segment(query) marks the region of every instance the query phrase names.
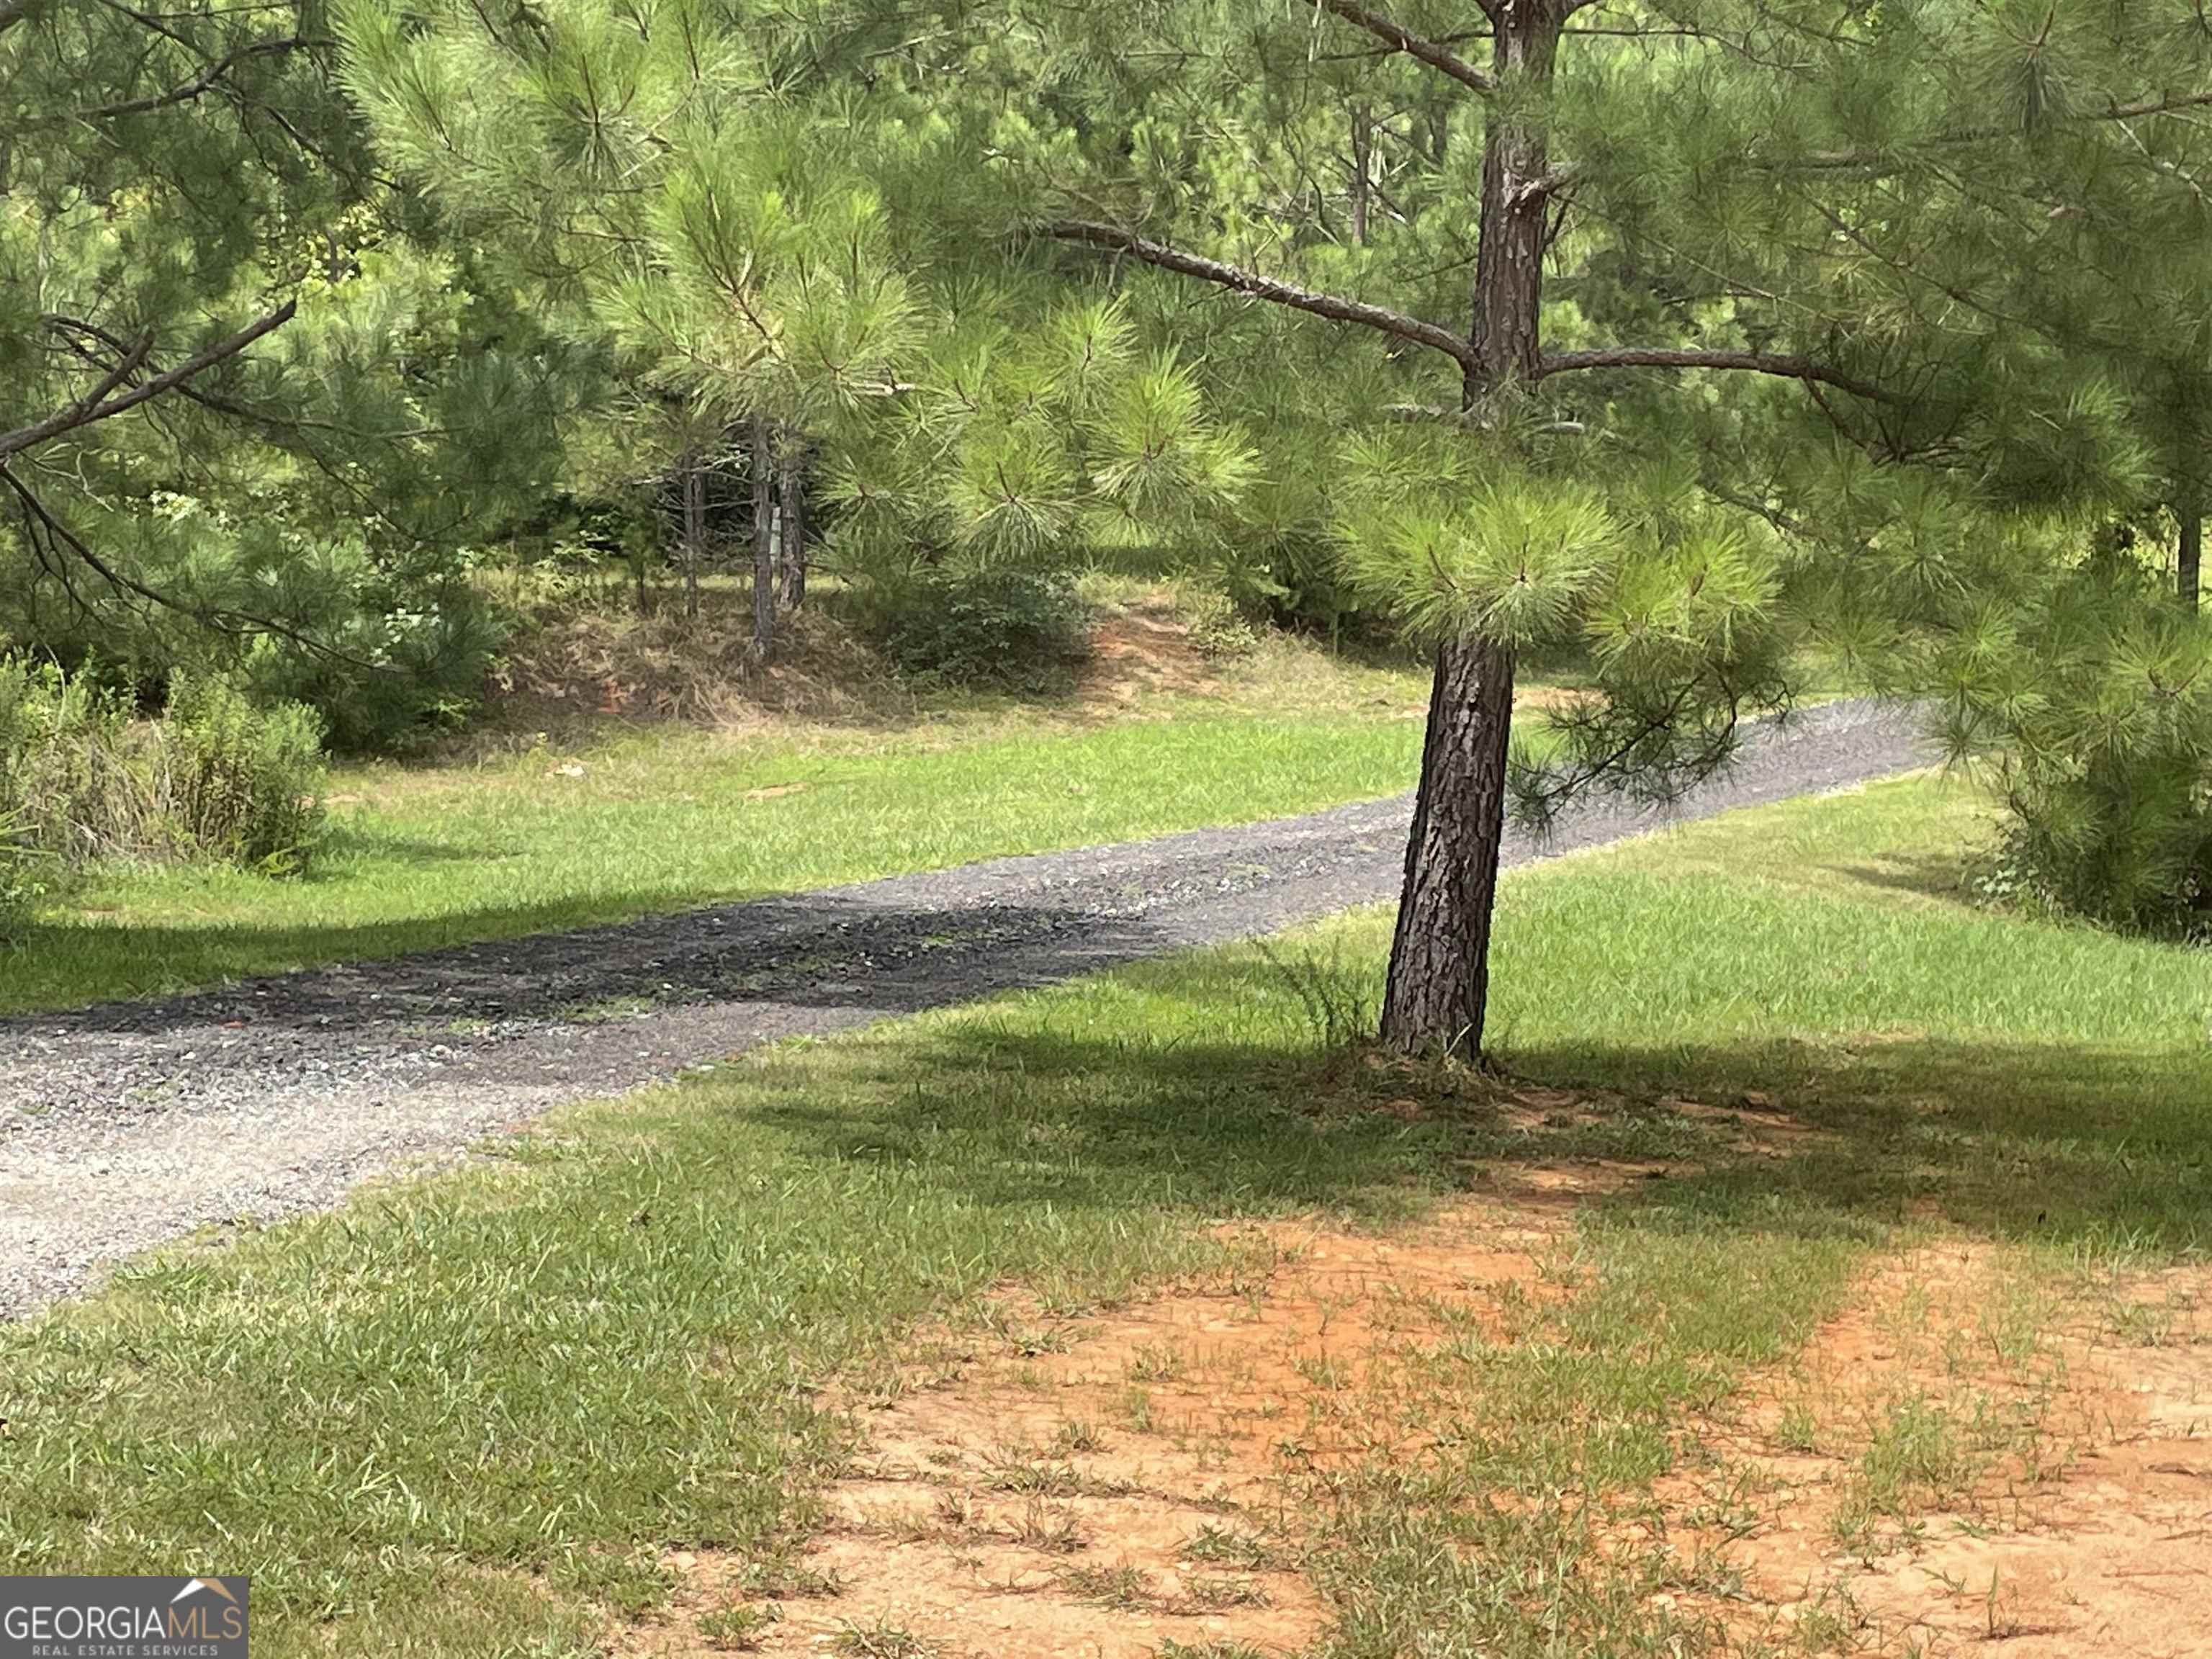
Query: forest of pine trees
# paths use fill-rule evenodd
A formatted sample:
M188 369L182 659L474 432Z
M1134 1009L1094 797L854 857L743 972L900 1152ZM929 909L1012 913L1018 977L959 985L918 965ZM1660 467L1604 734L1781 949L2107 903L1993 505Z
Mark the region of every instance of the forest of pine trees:
M467 717L506 623L488 568L552 556L619 564L665 605L741 605L761 659L817 572L921 606L957 583L1115 556L1194 572L1294 622L1314 586L1432 660L1435 684L1382 1031L1406 1051L1480 1047L1501 824L1595 788L1661 800L1726 763L1742 726L1823 685L1914 699L2013 807L2014 856L2056 900L2117 924L2191 930L2212 905L2212 665L2197 605L2212 381L2212 21L2178 0L315 0L144 9L122 0L0 0L0 649L100 678L153 708L179 678L219 678L263 706L309 704L336 744L374 750ZM1508 732L1518 663L1569 658L1582 680L1540 755ZM700 589L709 562L747 596Z

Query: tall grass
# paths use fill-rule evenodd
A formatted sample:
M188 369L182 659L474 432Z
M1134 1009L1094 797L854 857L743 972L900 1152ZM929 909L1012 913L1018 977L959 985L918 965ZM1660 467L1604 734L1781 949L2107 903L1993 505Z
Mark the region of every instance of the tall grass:
M160 720L141 720L124 698L88 678L17 662L0 661L0 933L90 866L110 860L157 862L204 860L281 873L303 866L321 821L321 728L313 712L296 704L257 708L222 680L178 680Z

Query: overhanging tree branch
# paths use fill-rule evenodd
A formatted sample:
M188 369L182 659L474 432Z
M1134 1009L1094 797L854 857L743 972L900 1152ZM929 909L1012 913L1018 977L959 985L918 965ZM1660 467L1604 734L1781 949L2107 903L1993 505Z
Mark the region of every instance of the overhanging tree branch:
M123 414L189 381L214 365L234 356L293 318L297 302L289 301L234 335L213 343L192 357L119 393L114 390L137 368L151 343L149 338L135 349L135 356L117 366L91 393L36 423L0 435L0 461L76 429Z
M304 37L292 37L252 43L211 63L192 79L158 94L73 112L55 120L112 119L197 100L225 80L229 70L241 63L259 57L288 54L295 51L311 50L333 43Z
M1187 275L1261 300L1331 319L1365 326L1442 352L1467 369L1476 367L1474 349L1469 339L1437 324L1367 302L1314 291L1155 241L1110 225L1083 221L1051 222L1038 228L1042 235L1124 254L1154 266Z
M1741 350L1623 347L1554 354L1541 358L1534 377L1540 380L1556 374L1613 368L1649 368L1682 370L1700 368L1754 373L1831 386L1874 402L1897 402L1898 394L1802 356Z
M1395 50L1427 64L1478 93L1486 94L1496 89L1493 77L1436 41L1414 35L1388 17L1344 0L1317 0L1326 11L1376 36Z
M0 459L0 483L14 495L34 552L42 565L58 579L80 610L89 608L56 559L74 556L119 594L184 616L222 632L246 636L265 634L286 639L313 654L374 673L392 674L394 669L343 652L276 619L228 607L212 607L192 605L148 585L108 562L49 508L23 480Z

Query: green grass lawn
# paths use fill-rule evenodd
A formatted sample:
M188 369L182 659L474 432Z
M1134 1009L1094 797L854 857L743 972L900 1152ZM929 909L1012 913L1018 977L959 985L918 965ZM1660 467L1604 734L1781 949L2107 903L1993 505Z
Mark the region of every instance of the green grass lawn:
M854 1429L814 1393L825 1380L881 1376L921 1321L959 1323L1011 1280L1052 1314L1109 1308L1167 1278L1227 1270L1219 1220L1310 1212L1383 1228L1540 1158L1668 1158L1680 1171L1580 1211L1551 1298L1505 1334L1472 1330L1439 1358L1480 1407L1416 1465L1383 1458L1334 1477L1308 1513L1307 1569L1334 1611L1328 1656L1700 1653L1713 1639L1657 1556L1601 1547L1595 1506L1646 1488L1680 1455L1682 1425L1804 1340L1876 1252L1940 1229L2073 1264L2167 1261L2212 1246L2212 956L1978 910L1957 897L1951 871L1979 822L1968 799L1911 780L1710 822L1508 878L1495 976L1498 1057L1524 1078L1601 1087L1584 1116L1516 1125L1482 1080L1366 1065L1334 1039L1377 993L1387 918L1363 913L1257 949L1208 951L834 1040L787 1046L614 1106L575 1109L465 1170L366 1194L340 1212L133 1266L104 1292L0 1338L0 1571L252 1572L258 1653L586 1654L616 1617L666 1595L665 1548L729 1547L782 1580ZM1752 1155L1670 1103L1759 1090L1820 1133L1788 1159Z
M826 728L728 736L675 726L641 729L577 748L542 747L480 764L349 768L334 776L329 842L305 878L281 879L224 870L145 869L112 872L0 956L0 1012L155 994L237 976L533 933L990 858L1294 814L1412 787L1422 728L1397 696L1354 708L1292 714L1169 702L1152 717L1091 720L1001 715L894 732Z

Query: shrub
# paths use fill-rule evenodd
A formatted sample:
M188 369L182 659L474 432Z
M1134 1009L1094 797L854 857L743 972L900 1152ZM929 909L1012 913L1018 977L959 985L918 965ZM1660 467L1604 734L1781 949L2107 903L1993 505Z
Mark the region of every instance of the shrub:
M1090 613L1070 578L1061 573L1008 568L978 570L936 569L881 581L870 599L870 629L890 659L903 672L960 684L1034 688L1050 684L1088 653Z
M0 819L0 943L9 939L27 922L40 904L53 895L58 864L32 842L27 819Z
M2201 746L2209 729L2195 743L2090 754L2057 763L2033 754L2014 758L2005 783L2009 821L2000 848L1974 883L1986 896L2074 913L2104 924L2166 935L2202 938L2212 933L2212 773Z
M187 854L243 866L279 870L300 867L308 854L322 819L322 725L313 711L295 702L258 709L223 680L179 681L173 689L165 719L155 730L166 774L161 815L173 842Z
M143 791L127 764L129 709L120 695L85 676L64 677L59 671L0 660L0 822L8 824L19 871L36 860L67 870L138 843L144 833Z
M138 721L122 695L85 677L0 659L0 927L18 927L35 905L57 892L76 872L104 859L207 860L282 873L304 866L321 820L321 726L313 712L294 703L258 709L223 681L179 679L161 720Z
M1239 660L1255 654L1260 645L1260 635L1228 593L1214 588L1188 589L1179 596L1178 608L1188 629L1191 645L1201 658L1212 664Z
M2002 846L1973 883L1987 896L2071 912L2105 924L2175 936L2212 934L2212 629L2131 573L2091 565L2070 574L2017 621L2019 647L2001 657L2003 675L1984 688L1960 674L1950 690L1954 747L1986 753L1994 762L2009 819Z

